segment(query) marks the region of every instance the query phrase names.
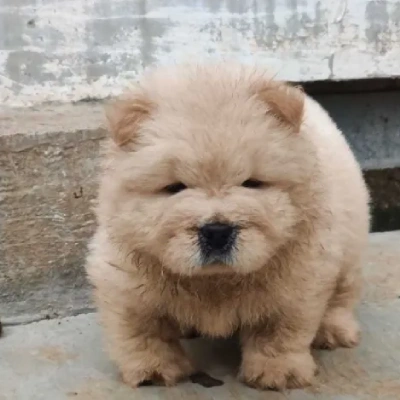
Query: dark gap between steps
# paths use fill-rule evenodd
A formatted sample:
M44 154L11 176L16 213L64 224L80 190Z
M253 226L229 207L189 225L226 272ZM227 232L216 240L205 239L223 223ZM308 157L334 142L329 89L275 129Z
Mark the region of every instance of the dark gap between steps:
M380 232L400 230L400 167L395 168L364 171L364 176L370 191L371 199L371 232Z
M311 95L330 94L351 94L369 92L381 92L400 91L400 78L396 77L394 78L372 78L358 79L334 81L330 80L325 81L291 82L293 84L297 86L301 86L307 94Z

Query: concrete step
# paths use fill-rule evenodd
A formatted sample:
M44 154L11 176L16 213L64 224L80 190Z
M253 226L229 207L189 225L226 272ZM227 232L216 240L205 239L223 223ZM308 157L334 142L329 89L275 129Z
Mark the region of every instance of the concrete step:
M365 287L363 301L358 312L363 325L363 338L361 346L353 350L342 349L332 352L316 352L315 356L321 368L314 386L304 391L298 390L287 393L263 393L244 387L233 378L239 361L237 344L227 341L209 341L197 339L184 342L199 367L214 377L224 381L224 385L208 389L193 383L185 383L175 388L147 387L134 391L120 383L116 369L102 350L103 345L95 314L88 314L21 325L10 326L14 319L6 319L4 335L0 340L0 400L103 400L112 398L117 400L134 399L148 400L162 399L213 400L237 399L290 400L398 400L400 396L400 280L400 232L371 235L370 247L365 266Z
M11 110L0 112L0 304L3 316L28 315L70 315L90 308L89 290L82 269L86 250L86 244L94 229L94 220L91 208L96 190L97 164L100 144L106 134L103 117L103 105L97 102L81 103L65 105L43 105L37 108ZM387 225L379 225L378 229L400 228L399 219L391 216L392 209L396 211L396 216L400 215L399 169L379 170L385 166L400 166L400 145L397 139L400 114L388 106L399 103L399 92L391 92L384 95L380 93L365 93L361 95L320 95L316 98L328 109L346 134L360 161L367 168L379 169L366 172L375 206L388 221ZM382 125L382 118L390 122Z
M1 223L0 246L0 308L5 315L70 313L88 306L89 302L82 267L87 241L93 231L94 225L91 203L95 195L97 163L100 142L106 134L103 125L103 108L101 104L81 103L76 105L42 106L37 109L18 109L0 113L0 215Z

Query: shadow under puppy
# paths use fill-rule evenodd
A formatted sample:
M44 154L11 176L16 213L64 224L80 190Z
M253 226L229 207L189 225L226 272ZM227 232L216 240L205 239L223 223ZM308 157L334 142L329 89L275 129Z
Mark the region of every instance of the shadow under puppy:
M239 331L242 350L239 378L251 386L278 389L301 387L311 384L317 367L309 350L311 345L322 348L353 347L359 342L360 332L353 311L359 297L361 281L361 255L366 244L369 226L368 194L358 165L341 133L324 110L297 88L272 80L264 71L251 67L221 63L160 68L148 73L132 92L115 103L109 114L111 138L106 145L97 207L98 229L91 243L87 264L88 275L95 288L95 296L108 341L110 353L118 366L126 383L134 387L147 380L159 379L171 386L197 370L180 345L179 339L184 331L194 329L203 335L222 338Z

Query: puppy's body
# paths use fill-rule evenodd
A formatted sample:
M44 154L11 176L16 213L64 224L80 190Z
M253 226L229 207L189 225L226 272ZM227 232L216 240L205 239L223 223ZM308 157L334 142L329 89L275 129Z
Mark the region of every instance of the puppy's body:
M352 314L360 289L360 259L368 234L368 196L360 170L342 135L321 107L296 89L272 81L256 70L228 65L199 66L156 71L132 97L122 101L110 118L113 140L108 145L97 210L99 228L92 242L87 271L96 289L96 297L110 344L110 352L118 364L127 383L136 386L142 381L159 377L170 385L195 370L178 343L181 332L192 329L209 336L227 336L238 330L241 336L244 355L239 377L250 384L263 388L299 387L310 383L316 367L308 349L312 342L318 347L355 346L360 332ZM231 227L234 231L222 249L203 246L202 228L210 223ZM162 188L184 182L179 193L168 193Z

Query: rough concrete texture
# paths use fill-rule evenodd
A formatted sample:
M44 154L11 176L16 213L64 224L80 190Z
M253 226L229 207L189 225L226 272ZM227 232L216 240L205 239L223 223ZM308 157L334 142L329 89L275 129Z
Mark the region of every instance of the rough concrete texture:
M1 0L0 5L0 105L25 106L51 101L74 101L86 98L103 98L120 91L145 67L154 63L166 63L204 57L226 57L267 64L283 78L296 81L333 80L399 76L398 61L400 57L400 2L391 0L340 0L333 2L314 0L241 0L175 0L167 2L156 0L70 0L66 1L46 0Z
M93 230L94 222L91 207L96 185L96 162L99 150L99 143L106 133L102 126L102 107L82 104L78 107L70 106L28 111L21 110L0 117L0 217L1 223L0 246L0 301L2 313L8 314L11 306L13 314L34 313L51 313L57 310L61 313L88 307L87 285L82 272L82 267L87 241Z
M96 175L100 141L106 136L103 120L103 107L100 103L81 103L73 105L43 106L30 109L17 109L0 112L0 219L1 223L0 246L0 307L5 315L42 314L69 314L89 307L90 303L87 286L82 269L87 241L94 229L94 220L91 208L96 190ZM400 103L400 92L388 93L320 95L316 98L326 107L346 134L359 159L365 167L399 166L400 144L399 136L400 116L395 107Z
M400 312L400 270L399 266L400 254L399 242L400 232L372 235L369 255L366 260L364 298L359 310L363 328L363 338L361 346L353 350L339 350L332 352L315 352L320 371L314 386L304 391L298 390L283 394L271 392L265 393L250 389L235 381L234 372L238 365L240 356L236 343L220 341L210 342L202 339L188 340L185 344L200 369L207 371L213 377L220 378L226 383L222 386L209 389L190 383L182 384L176 388L146 387L134 391L120 383L117 371L102 350L103 344L94 314L41 322L5 328L5 336L0 341L0 371L1 383L0 400L65 400L152 399L223 400L227 399L304 400L398 400L400 396L400 322L398 316Z
M397 109L400 101L400 90L391 92L362 93L354 94L324 94L313 96L324 107L346 136L353 150L364 169L372 169L389 168L400 166L400 114Z

